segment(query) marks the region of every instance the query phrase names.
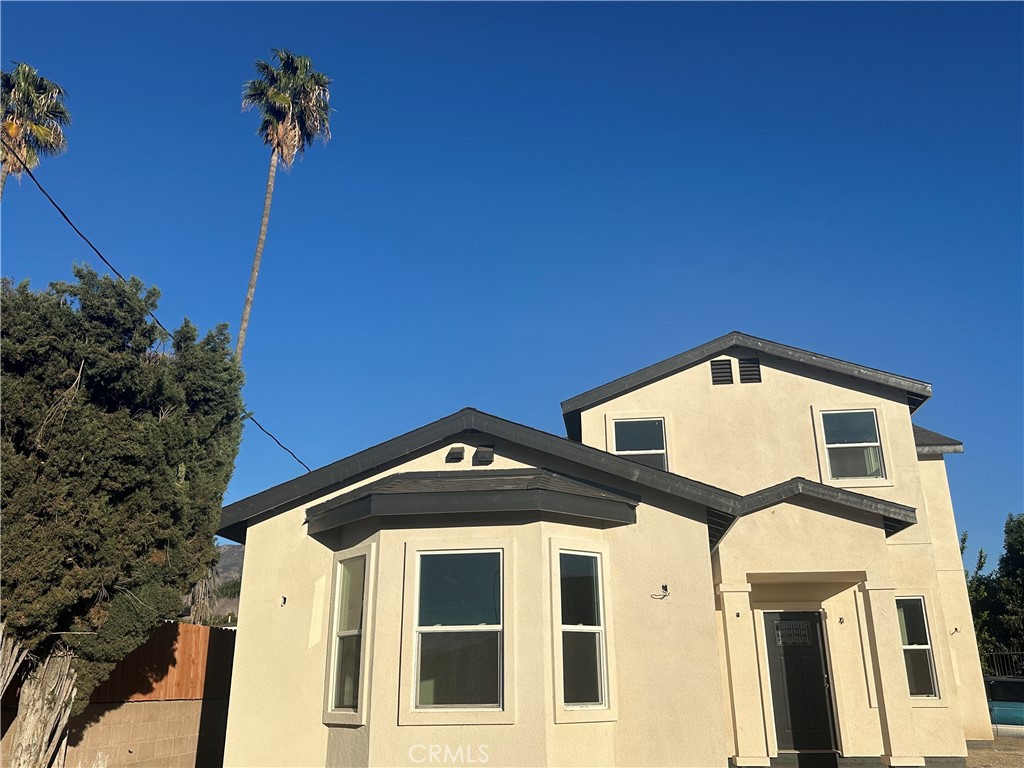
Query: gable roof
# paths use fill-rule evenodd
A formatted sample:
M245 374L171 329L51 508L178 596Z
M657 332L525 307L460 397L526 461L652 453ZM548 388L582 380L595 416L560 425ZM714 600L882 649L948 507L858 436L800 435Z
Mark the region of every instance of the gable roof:
M897 503L813 481L800 477L796 477L787 481L747 495L733 511L737 517L769 507L782 502L802 498L828 502L877 515L883 518L887 536L916 523L916 512L914 508Z
M932 395L931 384L763 339L736 330L721 337L566 400L561 404L568 435L575 440L580 439L580 413L584 410L652 383L735 348L758 352L888 387L905 392L911 413Z
M918 455L923 455L953 453L963 453L963 442L913 424L913 434Z
M456 413L306 474L226 506L223 510L219 535L243 542L247 525L308 502L358 480L399 465L408 459L469 435L477 442L513 445L528 451L567 461L635 485L716 509L730 510L740 497L728 491L665 471L649 467L590 446L499 418L472 408L464 408Z

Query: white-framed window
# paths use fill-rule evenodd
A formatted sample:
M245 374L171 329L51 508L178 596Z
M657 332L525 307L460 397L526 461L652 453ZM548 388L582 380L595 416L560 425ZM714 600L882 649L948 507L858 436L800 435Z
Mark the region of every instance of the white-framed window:
M369 655L373 597L372 580L375 547L373 543L339 552L335 558L328 642L328 655L325 685L323 722L328 725L362 725L366 723L364 700L368 694L367 665Z
M632 418L630 419L618 419L613 422L615 453L629 459L659 469L668 470L666 447L665 424L664 418Z
M885 478L885 468L876 411L872 409L859 410L827 411L821 413L830 477L834 480L873 478Z
M911 697L938 697L938 692L933 655L925 608L924 597L898 597L896 600L903 652Z
M562 703L567 707L608 707L607 658L600 554L589 552L558 550L562 678Z
M499 549L424 551L417 553L415 709L501 709L503 705L503 640L503 551Z

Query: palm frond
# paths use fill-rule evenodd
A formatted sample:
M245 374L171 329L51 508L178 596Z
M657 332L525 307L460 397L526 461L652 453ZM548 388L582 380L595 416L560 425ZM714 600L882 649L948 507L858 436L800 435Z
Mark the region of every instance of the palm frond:
M259 59L254 65L258 77L245 83L242 95L242 110L257 109L263 114L257 133L278 155L286 167L318 137L326 141L330 138L329 124L331 110L329 104L331 78L313 70L311 60L285 49L274 48L271 52L277 66Z

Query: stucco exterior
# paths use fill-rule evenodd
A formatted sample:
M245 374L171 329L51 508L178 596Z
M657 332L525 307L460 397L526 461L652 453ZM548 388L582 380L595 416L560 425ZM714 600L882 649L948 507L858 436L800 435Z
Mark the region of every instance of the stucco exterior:
M992 738L942 453L918 449L909 406L924 390L909 379L849 375L842 367L802 363L791 354L735 344L566 413L580 424L577 443L476 413L461 413L320 470L227 509L225 532L246 542L225 761L229 766L567 765L766 766L789 749L777 730L778 688L766 617L817 617L830 715L831 753L897 766L925 766L929 759L965 757L967 740ZM501 552L500 702L496 707L424 706L417 703L419 558L435 553ZM599 564L602 701L585 707L566 703L559 557L578 552ZM870 411L876 414L883 477L832 480L821 412ZM331 698L338 667L339 562L364 562L357 705L340 707ZM934 693L911 696L900 631L900 598L918 600L926 617ZM615 456L615 422L623 418L662 421L667 472ZM709 362L757 357L760 381L712 385ZM765 500L763 493L799 476L804 484Z

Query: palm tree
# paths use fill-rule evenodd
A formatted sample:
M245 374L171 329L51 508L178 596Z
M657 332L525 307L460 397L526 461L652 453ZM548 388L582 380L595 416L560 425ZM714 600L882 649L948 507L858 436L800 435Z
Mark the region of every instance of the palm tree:
M291 166L296 155L303 152L319 135L326 142L330 137L329 77L313 70L310 59L283 49L271 49L278 66L258 59L254 65L259 77L247 82L243 88L242 109L259 108L262 118L258 131L264 143L272 149L262 219L236 346L236 358L241 361L256 283L260 267L268 222L278 160L287 168Z
M2 105L2 143L0 147L0 200L9 172L18 175L37 166L41 157L58 155L67 149L67 145L63 130L71 121L71 116L63 102L66 94L63 88L38 74L37 70L25 63L11 62L15 65L13 70L0 72L0 101Z

